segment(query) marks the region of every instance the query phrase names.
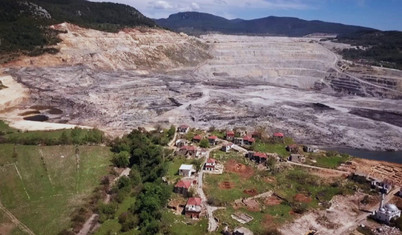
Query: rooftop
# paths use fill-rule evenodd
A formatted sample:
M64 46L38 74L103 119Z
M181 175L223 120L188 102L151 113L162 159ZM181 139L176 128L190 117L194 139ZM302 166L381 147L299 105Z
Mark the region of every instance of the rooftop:
M180 180L175 186L175 187L186 188L187 188L187 189L191 187L192 181L190 180Z
M179 169L180 170L194 170L194 169L193 165L182 164Z
M195 197L191 197L193 198L189 198L186 205L191 205L200 206L202 202L201 198Z

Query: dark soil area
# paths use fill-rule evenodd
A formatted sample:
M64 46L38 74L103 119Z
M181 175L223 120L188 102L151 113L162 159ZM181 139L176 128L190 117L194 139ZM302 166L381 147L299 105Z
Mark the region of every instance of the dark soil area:
M24 120L35 121L43 122L49 120L49 118L45 115L36 115L32 116L24 117Z
M380 121L388 123L397 126L402 127L402 113L376 110L364 109L354 109L349 113L356 115L367 118L377 121Z

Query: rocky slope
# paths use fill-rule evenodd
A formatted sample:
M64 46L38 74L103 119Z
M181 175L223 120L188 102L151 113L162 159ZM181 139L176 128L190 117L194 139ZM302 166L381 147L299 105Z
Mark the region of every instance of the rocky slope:
M5 65L5 67L28 67L65 66L83 64L91 68L97 69L118 70L156 70L180 67L194 66L211 57L208 53L208 46L197 39L183 34L178 34L165 30L150 28L135 28L125 29L117 33L111 33L99 31L91 29L87 29L68 23L61 24L52 26L52 28L66 32L60 34L61 42L55 46L60 51L57 55L47 54L36 57L23 57L19 60Z

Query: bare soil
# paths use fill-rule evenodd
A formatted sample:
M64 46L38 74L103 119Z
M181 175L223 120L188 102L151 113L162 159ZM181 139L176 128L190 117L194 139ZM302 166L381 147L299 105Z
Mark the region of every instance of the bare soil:
M220 183L219 186L220 189L231 189L235 187L233 186L235 186L233 182L225 181L224 181Z
M279 205L282 201L282 200L275 196L271 196L269 197L264 200L264 204L270 206Z
M12 223L1 223L0 226L0 235L6 235L11 234L12 231L15 227L16 226Z
M312 201L311 197L304 195L306 194L302 194L298 193L300 194L296 194L293 199L297 202L308 203Z
M239 163L235 160L231 159L225 163L225 168L227 172L230 172L235 173L241 176L242 177L247 179L253 176L254 174L254 170L252 167Z
M245 189L243 192L248 195L253 196L257 195L258 193L256 189Z

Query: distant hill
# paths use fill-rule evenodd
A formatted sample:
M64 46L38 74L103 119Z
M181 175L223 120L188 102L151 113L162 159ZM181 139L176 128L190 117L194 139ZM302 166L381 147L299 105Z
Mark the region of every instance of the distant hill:
M228 34L266 35L301 36L303 36L315 33L336 34L348 34L359 31L372 29L364 27L347 25L336 23L330 23L316 20L310 21L289 17L280 17L270 16L265 18L250 20L246 20L238 19L230 20L217 16L211 14L195 12L183 12L171 15L166 19L161 19L155 20L158 25L175 31L179 31L191 34L201 34L209 32L216 32Z
M402 69L402 32L398 31L386 31L366 30L338 36L335 40L336 41L357 46L357 49L345 49L340 53L347 59L362 62L368 64L393 68L398 69Z
M69 22L84 27L107 31L117 31L125 27L142 26L155 27L156 25L154 21L146 17L134 8L123 4L90 2L85 0L0 0L0 63L9 61L15 56L22 54L38 55L44 52L56 53L55 49L45 48L58 42L57 32L48 28L49 25L64 22Z

